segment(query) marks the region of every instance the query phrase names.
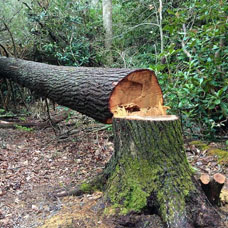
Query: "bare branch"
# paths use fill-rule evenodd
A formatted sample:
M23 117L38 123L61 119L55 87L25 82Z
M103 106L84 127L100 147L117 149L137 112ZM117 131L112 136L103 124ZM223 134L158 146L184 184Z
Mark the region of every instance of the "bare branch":
M159 9L159 26L160 34L161 48L161 53L165 52L164 51L164 42L163 35L162 22L163 18L162 17L162 13L163 7L162 0L159 0L159 6L160 4Z
M15 59L17 56L16 47L12 32L11 31L8 26L5 22L5 21L2 20L2 21L10 36L13 46L14 53Z
M186 46L184 41L186 37L186 32L187 34L186 29L186 28L185 24L183 24L183 28L184 36L181 43L182 44L182 48L185 54L186 54L190 61L192 60L192 58L191 54L187 51Z
M9 54L5 47L1 44L0 43L0 47L4 50L6 57L9 57Z

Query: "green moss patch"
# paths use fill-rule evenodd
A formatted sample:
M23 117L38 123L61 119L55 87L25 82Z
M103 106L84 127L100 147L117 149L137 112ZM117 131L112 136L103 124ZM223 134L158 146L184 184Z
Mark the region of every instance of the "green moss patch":
M212 147L214 146L209 146L209 145L201 141L193 141L188 144L193 145L194 145L201 150L207 150L207 153L208 155L217 156L218 160L218 161L220 164L228 166L228 151L217 148Z
M89 183L82 183L80 186L80 190L84 192L85 193L89 193L94 191L94 186Z
M220 164L228 166L228 151L223 150L215 148L211 148L208 150L208 154L212 155L216 155L218 157L218 161Z
M194 145L201 150L206 150L210 148L207 144L201 141L193 141L188 144L193 145Z
M121 215L125 215L131 212L138 212L147 207L148 198L153 191L157 196L157 200L161 206L160 208L160 212L165 218L169 213L169 216L174 217L175 211L184 212L185 204L185 199L194 188L189 174L190 170L186 171L186 164L178 164L181 168L183 175L173 175L173 177L166 177L161 164L156 164L152 167L150 163L151 161L140 159L127 159L124 161L120 162L121 166L117 166L115 171L108 181L109 188L107 192L107 196L111 202L111 207L105 209L107 214L117 213ZM182 194L175 194L176 189L177 187ZM121 171L121 167L125 166L125 169ZM173 213L169 210L173 209ZM184 169L187 173L184 173ZM165 179L162 182L161 179ZM178 206L176 203L178 200Z

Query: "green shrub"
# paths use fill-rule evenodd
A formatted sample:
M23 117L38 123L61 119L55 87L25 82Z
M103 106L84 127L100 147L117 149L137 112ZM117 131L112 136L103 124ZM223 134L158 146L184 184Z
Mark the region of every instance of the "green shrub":
M171 107L171 112L181 115L184 122L184 126L190 129L194 133L201 134L212 137L215 135L217 130L222 128L227 123L226 119L228 115L228 79L227 75L228 65L228 59L227 36L226 20L227 5L221 1L208 1L203 1L185 2L185 8L168 10L169 15L166 19L164 29L165 34L169 37L165 51L158 57L161 59L165 57L167 64L157 64L151 65L151 68L156 70L165 95L166 104ZM186 31L182 30L184 25Z

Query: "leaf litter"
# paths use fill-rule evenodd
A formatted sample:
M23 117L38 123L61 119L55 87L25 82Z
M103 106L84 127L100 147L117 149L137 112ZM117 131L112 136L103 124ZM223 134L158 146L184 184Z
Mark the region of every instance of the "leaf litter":
M63 137L56 136L52 128L43 129L31 131L24 131L17 129L0 129L0 228L25 228L40 227L44 228L71 227L112 227L112 225L106 223L100 219L96 210L92 210L95 206L103 194L98 192L91 195L85 195L81 197L70 197L58 198L52 197L52 192L64 191L74 187L83 181L87 180L100 173L110 158L113 152L112 133L102 125L96 128L97 123L75 112L70 119L59 124ZM185 146L189 161L200 173L207 173L211 175L218 172L228 175L227 166L218 165L216 156L207 155L206 151L201 150L194 145L185 144ZM68 134L70 125L77 129L76 133L72 134ZM225 189L227 192L227 182ZM227 203L225 207L227 211Z

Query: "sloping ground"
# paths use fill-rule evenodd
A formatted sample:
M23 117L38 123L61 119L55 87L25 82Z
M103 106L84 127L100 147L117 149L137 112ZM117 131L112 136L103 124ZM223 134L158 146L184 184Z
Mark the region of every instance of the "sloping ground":
M95 193L92 195L85 195L81 197L76 197L54 198L52 192L61 191L74 186L79 183L94 176L100 172L109 159L113 151L113 146L111 141L110 143L111 133L109 130L103 130L104 126L100 125L97 127L96 123L84 117L79 117L77 113L68 121L66 121L60 125L62 135L57 137L52 128L30 131L26 131L30 129L0 129L0 228L27 228L38 227L43 228L98 227L103 228L116 226L110 221L103 219L99 212L104 207L101 201L102 193ZM218 172L228 175L227 166L218 164L216 155L208 154L209 148L200 147L198 143L186 144L187 154L192 165L197 168L199 172L205 172L211 175ZM70 136L66 133L70 125L79 130L74 135ZM162 227L158 218L154 216L153 227ZM224 187L223 198L227 197L228 202L227 190ZM210 144L210 149L221 145ZM224 204L224 210L227 210L228 206Z

